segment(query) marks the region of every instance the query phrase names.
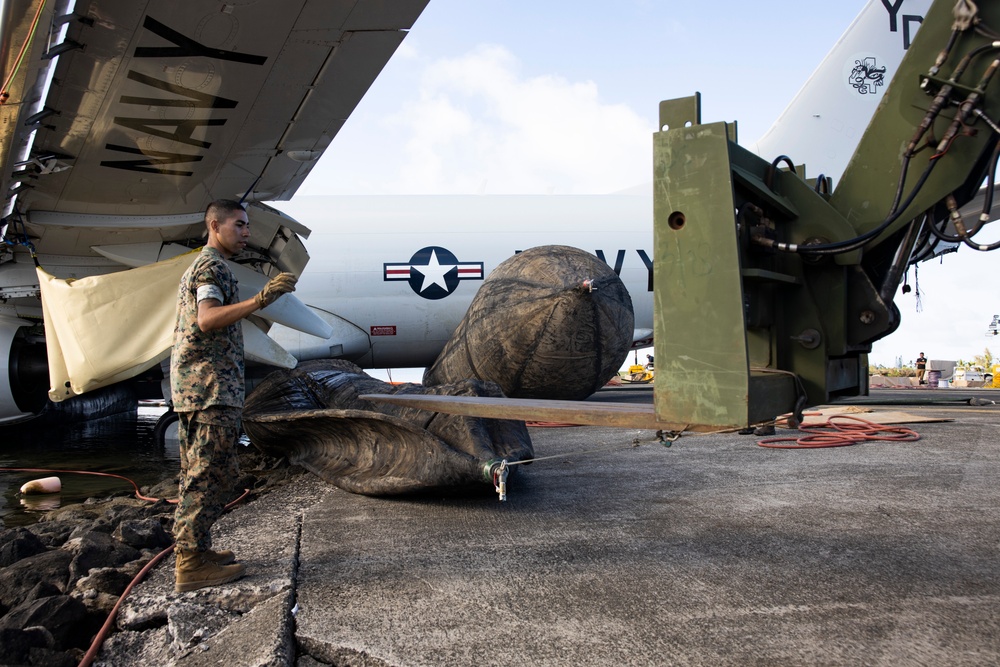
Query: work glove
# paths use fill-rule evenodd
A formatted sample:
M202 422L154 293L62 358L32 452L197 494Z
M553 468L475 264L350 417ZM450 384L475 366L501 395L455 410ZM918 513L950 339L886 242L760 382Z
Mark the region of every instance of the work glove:
M259 308L263 309L272 303L279 297L284 294L294 291L297 278L293 273L284 272L269 280L262 290L254 297Z

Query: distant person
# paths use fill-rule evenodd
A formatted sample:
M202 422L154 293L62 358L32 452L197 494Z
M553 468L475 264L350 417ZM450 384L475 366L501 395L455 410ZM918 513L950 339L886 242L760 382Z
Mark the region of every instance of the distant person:
M923 352L919 352L919 356L916 360L916 367L918 382L918 384L925 384L924 378L925 374L927 360L925 357Z
M210 529L223 511L239 473L236 447L244 398L244 348L240 321L295 288L296 276L285 272L270 280L255 297L238 302L238 282L225 260L243 250L250 235L248 216L239 202L219 199L208 206L205 217L209 240L180 282L170 371L172 404L178 416L181 468L179 500L175 514L174 534L176 542L175 591L181 592L227 583L244 575L245 566L236 562L232 551L213 551Z
M651 369L654 367L654 359L653 355L646 354L646 358L647 356L647 361L646 368Z

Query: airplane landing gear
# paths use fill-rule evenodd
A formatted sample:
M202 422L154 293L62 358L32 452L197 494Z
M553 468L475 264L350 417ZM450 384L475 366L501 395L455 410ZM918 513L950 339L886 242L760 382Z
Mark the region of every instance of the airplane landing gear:
M155 444L160 448L176 447L179 438L178 433L178 414L171 409L162 414L158 419L153 429L153 436Z

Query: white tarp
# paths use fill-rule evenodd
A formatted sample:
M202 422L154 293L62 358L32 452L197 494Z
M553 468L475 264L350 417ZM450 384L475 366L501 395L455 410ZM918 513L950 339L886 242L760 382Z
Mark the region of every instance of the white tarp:
M49 398L56 402L133 377L157 364L169 356L173 340L178 286L182 275L199 254L190 252L168 260L125 271L73 280L59 279L37 268L41 292L47 344L50 382Z

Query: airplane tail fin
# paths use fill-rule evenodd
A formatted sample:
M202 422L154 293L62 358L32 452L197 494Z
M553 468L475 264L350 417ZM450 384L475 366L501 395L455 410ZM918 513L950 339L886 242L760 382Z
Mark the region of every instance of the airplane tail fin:
M805 164L811 178L820 174L835 179L840 177L852 155L930 5L932 0L870 0L769 130L750 148L764 159L772 160L790 149L795 153L789 155L795 164Z

